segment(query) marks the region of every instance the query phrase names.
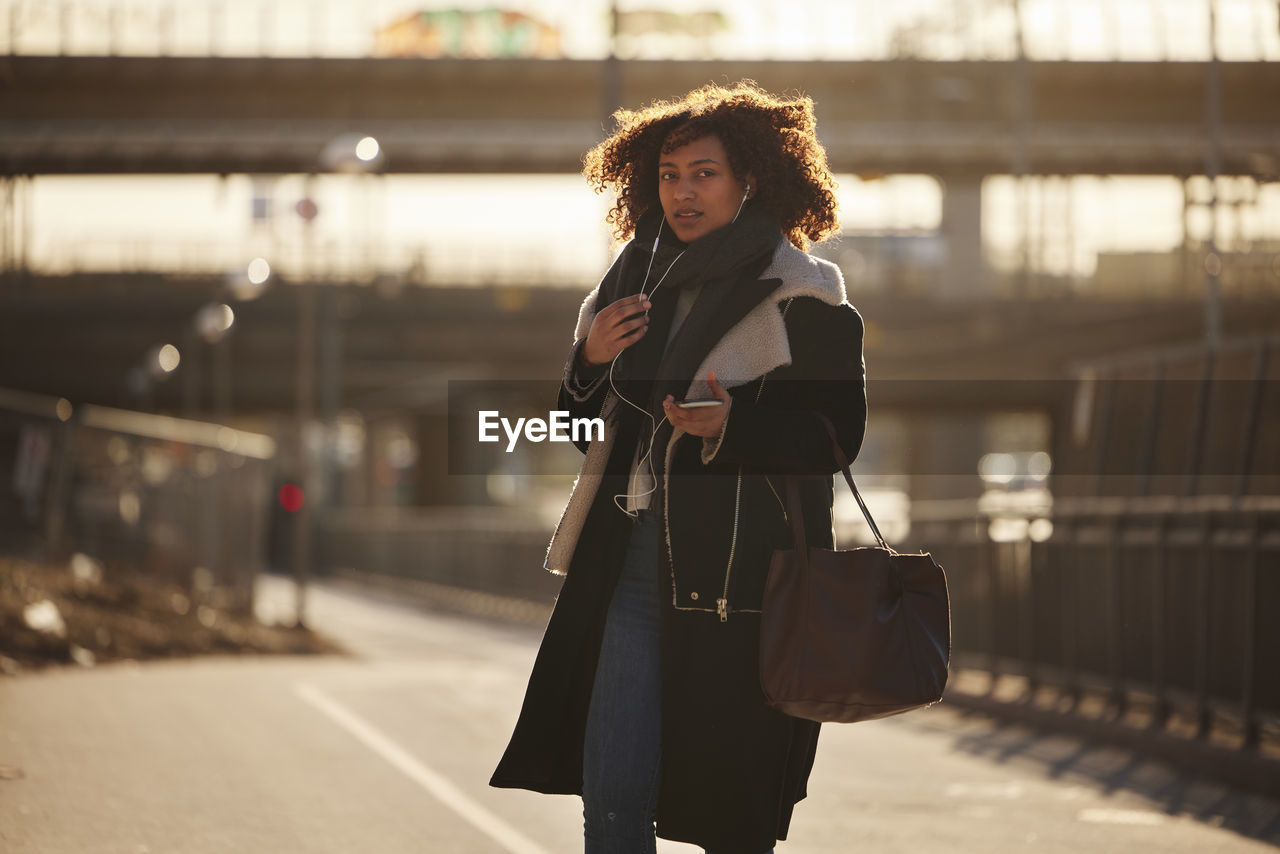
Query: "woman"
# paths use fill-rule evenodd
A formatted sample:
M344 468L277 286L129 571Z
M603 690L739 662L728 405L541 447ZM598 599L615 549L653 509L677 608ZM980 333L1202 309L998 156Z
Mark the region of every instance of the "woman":
M861 317L848 305L839 269L802 251L836 231L834 187L816 131L811 100L775 98L748 82L729 87L705 86L682 99L617 114L619 129L587 155L584 172L596 190L613 189L618 199L608 218L619 238L634 237L581 308L557 408L607 421L603 440L579 443L587 458L547 552L546 568L567 575L539 652L514 735L490 785L583 796L586 852L654 852L654 833L720 854L763 854L787 834L793 805L805 796L819 725L768 708L758 682L759 611L772 550L789 547L790 534L780 498L783 475L800 476L809 543L830 548L834 453L818 412L833 421L843 451L851 461L861 446L866 416Z

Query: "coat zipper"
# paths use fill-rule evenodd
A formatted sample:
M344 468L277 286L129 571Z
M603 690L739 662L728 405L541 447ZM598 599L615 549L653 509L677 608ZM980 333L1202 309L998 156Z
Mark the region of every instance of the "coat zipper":
M729 606L727 597L736 546L740 512L740 500L742 481L742 468L741 463L738 468L735 496L735 506L734 517L728 561L725 573L724 586L721 597L717 601L717 612L721 622L727 622L729 611ZM764 374L761 379L755 398L755 404L760 400L768 374ZM783 309L782 316L784 320L794 298L788 300Z
M742 468L740 464L738 471L735 495L735 507L734 520L728 562L726 567L724 589L721 598L717 599L717 611L721 622L727 622L728 616L728 603L727 596L733 560L735 552L739 518L741 485L742 481ZM763 389L763 379L759 388Z

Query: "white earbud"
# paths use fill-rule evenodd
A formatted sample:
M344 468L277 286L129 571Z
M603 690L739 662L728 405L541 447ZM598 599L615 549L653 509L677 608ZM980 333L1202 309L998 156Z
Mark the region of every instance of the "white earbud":
M751 187L749 183L745 184L746 189L737 211L732 221L735 222L740 215L741 211L745 205L746 202L751 193Z

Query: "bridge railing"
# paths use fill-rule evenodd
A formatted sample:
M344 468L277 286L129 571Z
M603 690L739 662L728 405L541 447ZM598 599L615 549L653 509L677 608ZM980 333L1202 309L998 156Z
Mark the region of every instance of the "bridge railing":
M586 291L595 284L611 262L611 250L602 233L597 241L575 239L570 252L560 242L503 235L500 239L436 242L374 242L337 245L331 241L237 239L219 240L161 239L150 236L134 239L67 238L43 247L39 255L26 259L26 269L38 275L114 273L158 273L170 275L228 276L229 281L244 280L248 265L256 258L267 260L271 274L293 281L393 282L413 285L573 287ZM850 286L873 292L931 295L946 292L950 282L945 256L932 249L941 243L937 234L850 231L813 249L814 253L840 265ZM990 264L987 283L989 295L1021 298L1082 296L1093 300L1195 297L1183 276L1154 273L1118 280L1113 276L1082 277L1022 271L1000 264ZM1222 253L1221 293L1227 298L1260 299L1275 294L1280 243L1268 240L1244 252ZM1189 257L1200 264L1206 252L1198 249Z
M274 243L249 239L219 241L142 239L134 241L106 240L79 240L58 245L58 251L31 263L31 272L54 275L111 272L143 272L179 275L224 275L233 280L244 279L249 264L257 257L267 261L271 275L294 281L341 281L375 283L389 278L407 284L488 285L572 286L590 289L610 263L608 248L603 237L596 247L575 245L571 252L542 243L503 237L498 245L493 240L463 244L375 244L348 246L308 245L300 241Z
M1159 0L1129 6L1123 20L1107 5L1051 0L1014 6L1016 17L1003 8L980 14L952 9L946 4L924 15L917 3L898 8L871 2L833 4L816 0L795 0L786 4L716 4L690 12L642 7L616 10L619 55L659 60L694 55L708 59L746 58L793 59L1012 59L1020 46L1030 58L1048 60L1204 60L1211 53L1208 4L1182 4L1173 8ZM604 57L609 51L610 4L605 0L524 14L498 10L445 10L408 15L402 4L313 2L284 4L270 0L184 0L180 3L131 0L0 0L0 42L11 53L230 56L528 56ZM1275 10L1268 0L1238 0L1216 16L1217 50L1223 56L1258 60L1276 57Z
M1201 496L1185 499L1161 496L1142 499L1060 499L1052 509L1052 535L1038 542L1029 536L1001 541L989 534L997 518L979 511L929 514L927 507L913 506L912 540L926 542L947 571L953 610L953 641L959 663L1025 678L1029 697L1042 686L1054 686L1079 703L1087 694L1104 701L1115 716L1136 716L1155 729L1183 729L1202 737L1224 735L1249 748L1280 737L1280 624L1275 613L1280 591L1280 498Z
M354 508L329 510L317 518L316 539L317 570L330 575L353 571L365 575L424 582L441 587L533 601L550 605L559 589L559 580L541 568L553 524L539 514L515 508L485 507L442 507L434 508Z

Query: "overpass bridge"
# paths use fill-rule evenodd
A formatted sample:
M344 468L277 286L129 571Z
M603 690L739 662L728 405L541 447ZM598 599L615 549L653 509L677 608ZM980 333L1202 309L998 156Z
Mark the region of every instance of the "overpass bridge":
M0 175L120 173L307 173L321 171L320 153L335 136L356 131L379 139L388 173L571 173L579 170L582 153L603 136L604 118L616 103L634 105L682 93L706 82L753 78L769 90L801 90L815 99L821 135L834 170L862 174L925 173L971 181L985 174L1202 174L1211 146L1205 104L1212 64L1195 62L805 61L659 61L7 56L0 59ZM1273 63L1218 63L1222 84L1221 173L1273 179L1280 173L1280 69Z

